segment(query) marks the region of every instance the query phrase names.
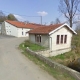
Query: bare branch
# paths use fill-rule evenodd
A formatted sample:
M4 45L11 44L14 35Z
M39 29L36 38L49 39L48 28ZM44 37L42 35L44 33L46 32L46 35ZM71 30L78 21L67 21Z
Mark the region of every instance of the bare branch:
M60 4L59 8L61 13L63 13L65 17L69 20L70 25L72 28L72 25L73 19L77 11L78 11L78 7L80 3L80 0L60 0Z

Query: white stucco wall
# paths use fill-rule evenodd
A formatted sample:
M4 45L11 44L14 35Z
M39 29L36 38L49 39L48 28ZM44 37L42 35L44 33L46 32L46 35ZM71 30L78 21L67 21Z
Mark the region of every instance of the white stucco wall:
M1 24L0 22L0 34L1 32L2 22Z
M6 34L5 23L4 21L2 24L1 30L1 34Z
M6 35L11 35L17 37L18 37L18 34L17 27L14 26L6 22L4 22L5 26Z
M72 36L72 32L67 29L66 27L62 27L62 28L49 36L52 38L52 43L50 40L51 46L50 44L51 50L52 51L59 50L69 48L71 48L71 42ZM64 44L63 42L63 44L59 43L61 44L56 44L57 35L67 35L67 43Z
M41 45L47 47L49 47L49 35L42 35L41 40Z
M18 28L18 37L24 37L29 36L28 31L30 31L30 29L22 28Z
M35 40L35 35L31 34L29 34L29 38L31 42L36 43L40 45L45 47L49 47L49 36L47 35L41 35L41 43L37 43Z
M34 43L36 43L35 40L35 35L33 34L29 34L29 40Z
M2 31L1 29L2 34L11 35L17 37L23 37L30 36L28 35L30 34L26 33L32 29L22 28L18 28L15 26L6 22L3 22L2 25ZM23 31L23 35L22 33Z

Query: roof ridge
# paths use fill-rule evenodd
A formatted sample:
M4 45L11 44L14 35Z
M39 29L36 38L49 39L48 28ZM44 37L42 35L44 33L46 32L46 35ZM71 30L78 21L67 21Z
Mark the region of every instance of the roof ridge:
M4 20L6 21L15 22L19 22L24 23L26 22L20 21L16 21L8 20ZM28 22L30 23L25 23L28 24L39 25L43 25L38 23L34 23Z
M28 28L32 29L43 26L44 25L40 25L35 23L36 24L22 22L18 21L5 20L5 22L6 22L13 25L14 26L20 28Z

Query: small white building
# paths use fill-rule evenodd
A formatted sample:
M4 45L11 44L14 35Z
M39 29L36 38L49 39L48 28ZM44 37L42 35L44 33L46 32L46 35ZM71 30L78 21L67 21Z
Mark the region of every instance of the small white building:
M16 21L5 20L7 21L5 21L2 23L1 34L14 36L17 37L24 37L28 36L28 31L31 31L29 30L34 29L41 26L40 24L28 23Z
M62 54L71 50L71 42L72 36L73 34L77 34L70 26L65 23L66 24L61 24L51 25L46 27L44 26L45 27L40 27L33 30L29 31L29 38L31 42L44 46L49 48L49 54L48 52L49 56L55 56L59 54Z

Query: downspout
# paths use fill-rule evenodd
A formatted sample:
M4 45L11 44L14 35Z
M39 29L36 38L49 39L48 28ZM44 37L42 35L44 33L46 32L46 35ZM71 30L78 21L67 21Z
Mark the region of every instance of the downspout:
M50 37L50 43L49 41L50 45L50 53L52 50L52 37Z

